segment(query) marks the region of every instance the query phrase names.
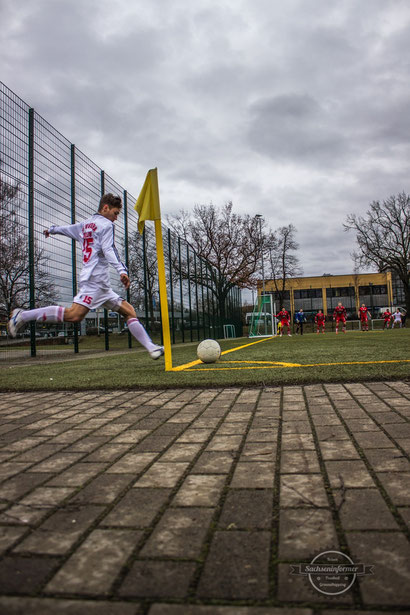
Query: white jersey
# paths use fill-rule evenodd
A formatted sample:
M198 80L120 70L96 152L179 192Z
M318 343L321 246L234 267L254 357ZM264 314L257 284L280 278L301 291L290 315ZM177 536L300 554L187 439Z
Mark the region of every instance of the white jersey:
M98 284L99 287L110 288L109 263L117 270L118 274L128 274L126 266L122 263L114 242L114 224L102 215L97 213L90 218L82 222L67 226L52 226L49 230L49 234L59 234L64 235L81 243L83 252L83 264L81 274L79 280L79 285L90 282Z

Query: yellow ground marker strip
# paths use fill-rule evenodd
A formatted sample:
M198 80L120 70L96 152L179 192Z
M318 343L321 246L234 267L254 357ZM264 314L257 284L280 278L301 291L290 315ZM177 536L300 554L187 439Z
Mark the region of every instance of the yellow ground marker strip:
M265 338L236 347L222 352L221 355L222 356L235 351L240 350L247 347L270 340L275 339L270 337L269 338ZM189 363L174 367L170 371L183 371L191 368L197 365L202 364L202 361L196 360Z
M185 369L192 372L199 371L216 371L256 369L288 368L297 367L301 368L306 367L330 366L353 365L363 365L397 363L410 362L410 360L403 359L401 360L367 361L330 363L304 364L299 364L283 363L279 362L261 365L259 364L265 362L237 361L224 361L223 365L230 363L246 363L247 367L207 367L192 369Z

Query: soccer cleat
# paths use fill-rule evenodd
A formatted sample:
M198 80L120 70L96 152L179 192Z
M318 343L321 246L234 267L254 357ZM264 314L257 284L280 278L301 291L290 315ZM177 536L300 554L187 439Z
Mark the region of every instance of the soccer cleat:
M156 360L160 358L160 357L164 355L164 348L162 347L158 347L158 348L154 350L149 352L150 356L153 360Z
M17 336L18 331L24 327L25 325L24 321L21 318L22 309L17 308L12 311L11 317L8 323L7 327L9 335L13 338Z

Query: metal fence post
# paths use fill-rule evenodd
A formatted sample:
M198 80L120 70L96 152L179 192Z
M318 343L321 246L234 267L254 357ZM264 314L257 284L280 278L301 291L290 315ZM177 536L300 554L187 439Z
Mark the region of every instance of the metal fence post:
M76 224L76 197L75 174L75 145L71 143L71 224ZM77 277L76 254L76 241L72 238L71 243L72 276L72 284L73 296L77 295ZM79 327L79 323L75 322L74 325L74 353L79 353L79 341L78 337Z
M124 240L125 262L126 266L129 271L129 247L128 224L128 195L127 190L123 190L124 215ZM132 335L128 329L128 348L132 348ZM130 290L129 287L126 291L127 302L131 304Z
M35 266L34 268L35 252L34 223L34 108L29 108L29 127L28 136L29 140L28 147L28 217L29 276L29 293L30 309L35 309ZM30 324L30 332L31 354L32 358L36 356L36 324L34 320Z
M189 247L188 242L186 246L187 250L187 268L188 290L188 300L189 312L190 334L190 339L191 343L193 341L192 312L191 285L190 272L190 262Z
M144 283L144 296L145 318L145 327L148 333L150 331L149 320L148 298L148 294L147 287L148 289L147 269L146 246L146 229L144 225L144 228L142 237L143 243L143 261Z
M170 295L171 317L172 339L172 343L176 344L175 343L175 332L174 309L173 292L172 269L172 265L171 242L171 232L169 228L167 233L168 239L168 247L169 269L170 273L169 277L170 289Z
M179 270L180 276L179 274L180 282L180 293L181 315L181 325L182 343L186 342L185 341L184 321L183 300L183 287L182 274L182 270L181 249L180 238L178 235L178 254Z
M194 267L195 287L195 291L196 311L197 333L197 341L201 340L200 339L200 327L199 306L198 285L197 265L196 258L196 253L194 250Z
M108 320L108 310L104 308L104 317L105 339L105 350L108 351L109 349L109 341ZM101 170L101 198L105 193L105 174L104 170Z

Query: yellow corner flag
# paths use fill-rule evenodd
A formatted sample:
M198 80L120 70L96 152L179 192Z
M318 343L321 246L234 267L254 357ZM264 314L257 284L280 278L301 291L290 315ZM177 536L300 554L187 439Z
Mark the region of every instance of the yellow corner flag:
M145 221L148 220L161 220L159 197L157 168L149 169L143 187L137 200L134 209L139 213L138 229L141 235L143 233Z
M141 235L144 229L145 220L155 220L156 249L157 253L158 277L160 296L161 316L164 348L165 370L168 371L172 370L172 356L170 334L168 305L164 255L158 183L157 168L148 171L143 187L134 208L139 214L138 228Z

